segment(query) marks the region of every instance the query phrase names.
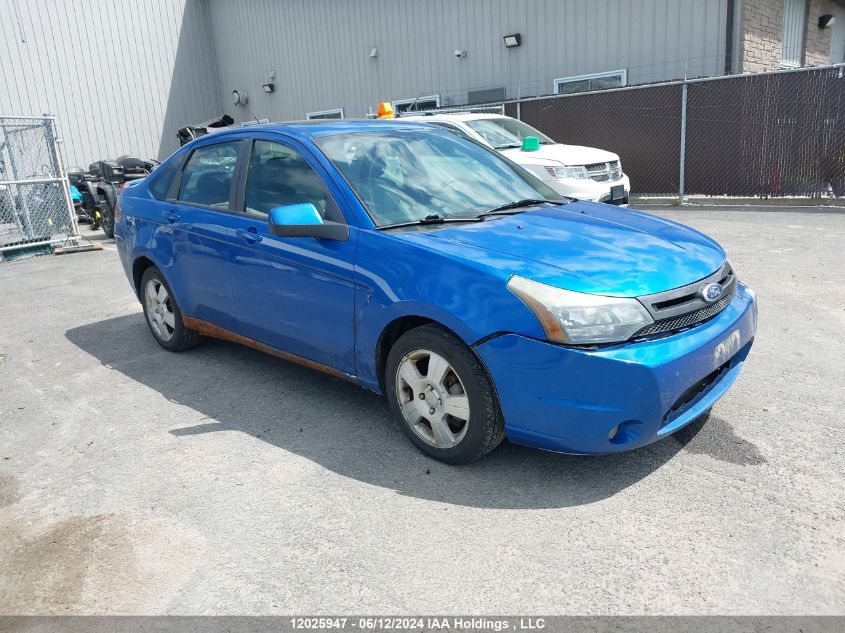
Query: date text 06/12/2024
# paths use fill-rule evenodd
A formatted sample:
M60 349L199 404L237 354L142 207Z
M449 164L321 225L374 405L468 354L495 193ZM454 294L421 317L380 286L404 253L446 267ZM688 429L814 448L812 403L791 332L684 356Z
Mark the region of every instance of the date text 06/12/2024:
M298 630L345 630L349 629L366 630L391 630L418 631L447 630L470 631L541 630L546 628L544 618L528 617L498 618L452 616L454 617L363 617L359 618L339 617L295 617L290 619L291 628Z

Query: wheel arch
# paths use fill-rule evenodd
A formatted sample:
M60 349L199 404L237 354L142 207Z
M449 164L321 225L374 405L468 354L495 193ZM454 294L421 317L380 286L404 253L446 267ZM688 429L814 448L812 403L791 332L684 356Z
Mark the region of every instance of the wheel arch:
M490 377L482 360L472 347L472 341L467 341L465 336L449 325L433 317L419 314L406 314L395 318L386 324L382 329L377 340L375 351L374 365L379 386L383 394L385 387L385 372L388 354L393 345L402 335L411 330L426 325L433 325L441 328L466 344L472 353L478 360L485 372Z
M454 354L448 354L447 361L454 366L454 370L459 380L466 381L469 375L474 376L482 395L487 394L490 399L482 398L482 419L488 421L481 426L489 428L489 432L480 451L466 461L472 461L492 450L505 438L504 425L504 418L496 385L488 368L474 347L452 329L432 318L418 315L407 315L393 320L384 329L379 339L378 349L380 357L377 362L378 379L381 392L387 398L394 413L401 416L401 404L395 394L388 392L385 384L388 377L386 372L387 358L393 345L405 334L416 331L420 326L427 330L427 339L432 350L437 350L437 344L432 339L433 332L437 339L447 334L457 340L443 346L446 350L454 350ZM469 374L459 373L459 368L448 357L453 355L463 359L463 363L475 361L476 367L469 366ZM413 437L414 432L402 427L413 442L425 452L428 452L418 440ZM465 345L464 349L455 349L455 345ZM443 456L432 455L437 459L446 460ZM433 326L438 330L443 330L442 334L437 334ZM467 463L462 460L452 463ZM401 351L406 351L415 347L406 348ZM435 413L433 408L429 413Z
M143 255L138 257L133 261L132 272L132 276L133 286L139 299L141 298L141 281L146 270L151 267L157 267L155 263L151 259Z

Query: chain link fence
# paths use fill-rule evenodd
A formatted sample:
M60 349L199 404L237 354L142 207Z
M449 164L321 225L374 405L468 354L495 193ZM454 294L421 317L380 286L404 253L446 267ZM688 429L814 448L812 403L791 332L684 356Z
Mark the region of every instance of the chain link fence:
M505 113L505 106L502 102L495 104L468 105L464 106L448 107L416 111L407 111L403 114L407 115L420 114L477 113L496 114L501 115Z
M699 79L505 102L504 114L523 120L561 143L602 148L619 154L634 194L674 197L683 201L690 196L731 197L845 197L845 65L833 66L756 74Z
M0 253L26 247L47 245L73 239L79 235L70 195L69 184L58 151L54 119L50 117L0 117Z
M667 193L679 191L679 164L681 97L680 84L604 91L530 100L506 104L506 114L519 118L561 143L599 148L614 152L620 156L623 170L631 179L632 191L636 193Z
M845 195L845 66L821 69L765 74L689 83L686 108L685 192L689 195L721 196L726 195L773 197L820 197Z

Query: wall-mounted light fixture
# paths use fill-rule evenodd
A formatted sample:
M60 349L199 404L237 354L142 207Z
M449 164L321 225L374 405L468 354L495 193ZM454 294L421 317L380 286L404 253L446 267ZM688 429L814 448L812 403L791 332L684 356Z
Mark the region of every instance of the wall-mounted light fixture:
M503 37L504 43L507 48L512 48L521 46L521 34L515 33L516 34L506 35Z
M245 91L233 90L232 93L232 101L235 106L245 106L248 101L248 96Z
M821 29L831 28L835 22L835 16L828 14L824 14L819 17L818 22L818 27Z
M369 55L370 58L377 58L378 56L378 48L373 46L370 50Z
M269 94L274 92L274 83L270 82L272 83L266 83L262 85L262 88L264 92Z
M453 53L455 57L459 59L464 58L466 57L467 53L465 49L456 49Z

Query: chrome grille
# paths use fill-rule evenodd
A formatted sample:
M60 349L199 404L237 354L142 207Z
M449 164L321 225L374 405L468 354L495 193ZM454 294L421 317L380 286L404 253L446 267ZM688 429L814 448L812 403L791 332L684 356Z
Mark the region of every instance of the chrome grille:
M662 333L680 330L705 321L711 318L719 313L730 304L736 294L736 286L735 283L730 292L717 302L709 306L681 316L665 319L644 327L634 334L634 338L649 336Z
M621 177L622 173L620 162L618 160L614 161L584 165L591 179L598 182L603 182L616 181Z
M729 264L725 262L716 272L697 282L675 289L638 298L654 319L654 323L645 326L635 333L632 338L639 338L681 330L701 323L715 316L730 304L736 294L737 280ZM699 294L702 287L712 283L719 283L723 288L724 295L715 303L709 304Z

